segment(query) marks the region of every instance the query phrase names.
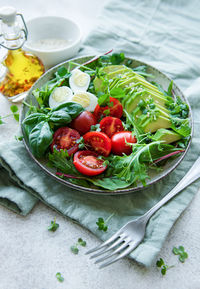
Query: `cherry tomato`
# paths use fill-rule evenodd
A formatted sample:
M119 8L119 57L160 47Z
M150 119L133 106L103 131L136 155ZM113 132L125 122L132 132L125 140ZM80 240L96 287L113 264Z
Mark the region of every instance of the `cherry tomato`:
M102 132L103 132L111 138L113 134L117 133L115 132L123 131L124 129L123 124L122 126L122 122L119 118L111 117L104 117L100 122L100 127Z
M85 151L79 151L75 153L73 161L74 165L79 172L85 175L92 176L94 176L102 173L107 167L107 165L104 165L104 160L98 159L98 154L97 154L94 152L87 150Z
M53 152L53 149L59 150L64 149L62 150L67 150L68 154L70 155L74 153L78 150L78 144L75 142L80 138L80 134L75 130L68 127L62 127L57 130L56 131L53 136L53 141L51 145L51 149Z
M94 151L98 154L100 155L107 156L110 154L111 150L111 142L110 138L104 133L100 132L93 131L95 132L89 132L84 135L83 135L85 146Z
M111 116L119 118L121 118L123 114L123 107L121 103L116 98L110 97L110 104L106 106L102 107L101 107L97 104L94 111L94 115L98 121L102 116Z
M75 129L82 135L89 131L90 131L91 126L96 124L97 123L96 119L92 113L88 111L84 111L72 121L70 126L74 129Z
M123 153L127 155L129 155L132 151L132 147L126 143L135 143L137 142L136 138L132 135L132 132L128 131L122 131L117 133L116 133L112 136L111 140L112 146L112 152L117 155L122 155Z

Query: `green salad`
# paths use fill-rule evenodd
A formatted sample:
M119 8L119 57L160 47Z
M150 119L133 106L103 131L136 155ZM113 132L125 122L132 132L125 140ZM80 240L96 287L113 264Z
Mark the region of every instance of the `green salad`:
M145 66L132 67L132 61L125 58L123 53L104 55L84 64L69 62L67 68L63 66L58 68L53 78L40 88L34 89L33 94L37 101L37 106L24 102L24 105L28 106L28 111L22 123L22 129L34 156L39 159L44 158L48 160L48 165L56 169L56 175L72 183L86 187L96 186L108 190L115 190L135 186L139 183L146 185L150 170L162 170L163 165L170 159L178 156L184 152L190 139L191 131L188 105L179 96L175 95L172 81L166 91L154 80L154 76L148 73Z

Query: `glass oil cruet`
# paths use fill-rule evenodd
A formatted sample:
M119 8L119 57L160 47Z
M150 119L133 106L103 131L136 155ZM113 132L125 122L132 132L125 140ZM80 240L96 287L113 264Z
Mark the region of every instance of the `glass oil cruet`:
M27 39L28 31L22 14L17 13L16 9L12 7L2 7L0 10L0 55L1 59L0 70L0 91L8 100L16 102L21 100L25 97L26 93L31 87L34 83L44 72L44 66L40 59L32 54L28 52L24 51L22 47Z

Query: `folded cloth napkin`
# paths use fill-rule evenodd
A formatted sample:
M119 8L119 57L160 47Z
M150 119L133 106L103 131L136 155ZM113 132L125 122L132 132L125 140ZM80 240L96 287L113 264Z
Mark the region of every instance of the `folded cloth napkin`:
M192 107L194 120L194 134L191 147L183 161L171 174L156 184L143 190L132 194L119 196L100 196L88 194L74 190L63 185L46 175L30 158L21 142L0 143L0 203L14 211L24 215L30 211L39 199L62 214L74 220L90 230L101 239L105 240L127 222L143 214L173 188L189 169L200 153L200 137L198 132L200 117L199 113L200 105L199 97L200 89L200 80L199 76L200 66L199 34L200 28L198 9L200 5L198 1L160 1L114 0L108 2L99 19L99 24L85 41L81 54L95 54L113 48L117 51L125 52L126 55L134 57L153 65L173 78L189 97L189 101ZM155 213L148 224L144 240L129 256L145 266L150 265L161 248L167 235L174 223L190 202L197 191L200 183L197 181L186 189ZM107 232L98 231L96 224L98 217L106 218L115 213L109 222L109 228Z

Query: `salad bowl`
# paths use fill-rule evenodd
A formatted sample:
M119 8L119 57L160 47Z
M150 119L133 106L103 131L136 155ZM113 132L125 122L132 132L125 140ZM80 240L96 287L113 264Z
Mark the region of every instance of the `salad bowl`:
M188 116L190 124L191 130L191 135L186 147L183 152L174 158L169 158L163 165L161 170L152 170L150 169L148 173L149 177L146 181L146 186L144 187L142 183L138 183L125 188L121 188L112 190L104 189L96 186L92 184L86 187L75 183L71 183L67 178L62 178L56 175L56 169L49 166L48 164L48 160L44 158L38 158L33 155L28 139L23 127L23 121L26 117L27 113L29 109L27 105L23 105L22 108L21 117L20 121L22 130L24 144L30 156L34 161L49 177L54 179L60 182L70 188L87 193L106 195L113 195L133 193L134 191L138 191L159 181L165 177L173 171L181 162L185 156L189 148L191 141L193 129L192 115L190 106L186 98L174 82L173 85L173 91L175 96L179 96L181 100L185 102L188 106L189 110L189 114ZM40 88L53 78L54 75L59 68L64 66L65 68L69 69L69 63L73 61L74 62L80 65L84 64L94 58L94 56L86 56L72 59L62 63L52 68L39 78L37 82L33 86L30 90L25 99L25 103L33 105L38 106L37 100L33 94L33 91L38 88ZM125 61L130 61L130 67L133 68L140 66L146 66L146 72L154 76L153 80L161 86L165 90L167 90L171 82L171 79L157 69L147 64L135 59L131 58L125 58Z

